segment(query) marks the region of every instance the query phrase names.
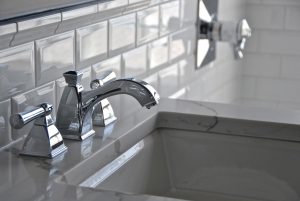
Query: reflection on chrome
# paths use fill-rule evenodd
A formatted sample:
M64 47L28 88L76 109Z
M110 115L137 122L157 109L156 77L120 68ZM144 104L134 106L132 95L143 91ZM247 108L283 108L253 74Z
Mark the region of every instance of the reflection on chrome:
M0 127L1 129L5 129L6 125L5 127L6 123L5 118L2 116L0 116Z
M201 39L203 40L198 40L198 47L202 47L200 48L202 49L198 48L200 49L197 51L197 66L201 66L201 65L205 58L208 52L210 47L210 43L208 39Z
M202 21L203 20L207 22L211 22L212 20L212 18L209 13L203 1L200 1L199 10L199 19L200 17Z
M94 188L96 187L104 181L110 176L117 171L127 163L133 158L140 152L141 152L144 147L144 140L142 140L128 150L124 153L108 164L91 176L81 183L80 182L79 186L86 187Z

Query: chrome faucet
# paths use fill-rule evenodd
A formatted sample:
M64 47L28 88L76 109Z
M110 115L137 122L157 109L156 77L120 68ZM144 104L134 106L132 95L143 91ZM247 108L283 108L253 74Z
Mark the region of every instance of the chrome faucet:
M97 88L86 92L81 84L82 73L77 71L70 71L63 74L67 84L69 85L65 87L59 106L57 114L56 125L64 138L80 140L83 140L95 133L93 129L93 120L92 116L94 109L99 103L102 100L108 97L120 94L126 94L132 96L139 102L141 106L144 106L149 109L158 104L159 95L153 87L143 81L132 78L124 79L119 79L108 82Z

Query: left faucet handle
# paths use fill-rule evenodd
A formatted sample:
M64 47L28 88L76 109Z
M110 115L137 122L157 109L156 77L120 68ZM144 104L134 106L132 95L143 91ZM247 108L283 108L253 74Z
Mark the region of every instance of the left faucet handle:
M10 123L12 127L16 129L20 129L22 128L27 124L32 121L40 117L45 114L45 109L44 111L43 107L34 107L34 108L28 111L23 112L11 115L10 118Z
M49 158L53 158L67 150L67 148L64 144L63 139L60 133L56 127L52 118L51 114L53 110L53 105L46 103L44 103L31 110L22 112L17 114L13 114L10 118L10 123L12 127L16 129L20 129L30 122L35 120L33 127L29 133L26 137L22 150L20 154L23 155L43 157Z

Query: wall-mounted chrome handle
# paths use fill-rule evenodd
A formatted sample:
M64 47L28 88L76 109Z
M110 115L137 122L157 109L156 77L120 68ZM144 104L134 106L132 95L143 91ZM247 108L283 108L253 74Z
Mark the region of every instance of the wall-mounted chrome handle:
M44 103L37 107L36 107L28 111L22 112L17 114L13 114L10 118L10 123L12 127L16 129L20 129L30 122L40 117L45 116L51 114L52 110L53 110L53 106L49 104L45 103Z
M16 129L20 129L30 122L35 121L33 126L30 132L27 136L24 143L22 150L20 154L25 155L32 156L36 156L49 158L53 158L58 155L66 151L67 147L64 144L63 139L60 133L54 124L51 114L53 110L53 105L46 103L44 103L28 111L25 111L17 114L13 114L10 118L10 123L12 127Z
M234 53L236 59L240 59L243 58L243 51L245 47L246 40L251 37L251 29L246 19L243 19L237 22L232 21L222 22L214 20L210 22L208 22L201 20L201 23L199 28L200 30L200 38L203 39L208 39L212 41L217 41L228 42L232 44L233 45Z

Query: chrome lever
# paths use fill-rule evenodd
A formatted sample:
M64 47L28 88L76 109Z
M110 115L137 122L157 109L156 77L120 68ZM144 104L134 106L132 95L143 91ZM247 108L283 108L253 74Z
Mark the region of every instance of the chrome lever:
M16 129L20 129L30 122L35 121L33 127L30 132L27 136L25 140L20 155L36 156L40 157L53 158L67 150L67 148L64 144L63 139L60 133L56 127L52 118L51 114L53 110L53 105L46 103L44 103L39 106L29 111L22 112L17 114L13 114L10 118L10 123L12 127Z
M199 35L201 39L208 39L212 41L216 41L227 42L231 43L233 46L234 54L236 59L242 59L243 57L243 50L244 50L247 39L251 37L251 29L246 19L241 20L237 22L229 21L222 22L214 20L210 22L205 22L207 21L201 20L200 28L199 26L200 35Z
M107 98L105 98L98 103L100 104L95 105L93 116L92 115L93 121L93 125L98 126L104 127L117 120L112 107L110 103ZM112 71L105 71L99 78L92 81L91 81L90 85L91 89L96 89L103 86L103 85L112 81L116 80L116 74Z

